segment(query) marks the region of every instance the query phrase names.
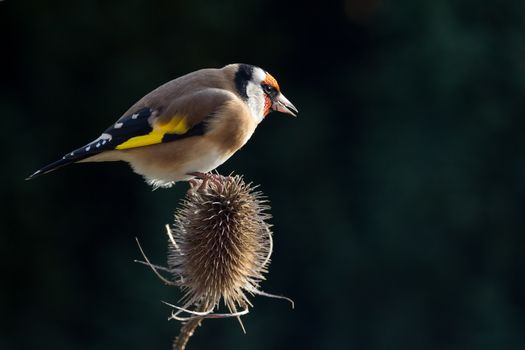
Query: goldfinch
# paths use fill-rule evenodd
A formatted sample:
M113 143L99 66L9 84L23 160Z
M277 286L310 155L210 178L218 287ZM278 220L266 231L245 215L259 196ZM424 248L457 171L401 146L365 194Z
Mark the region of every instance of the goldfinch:
M204 69L193 72L168 82L147 94L137 102L95 140L67 154L57 161L50 164L37 171L26 179L31 179L71 163L82 162L125 161L153 187L169 187L178 181L189 181L198 174L208 173L226 161L249 140L259 123L273 110L295 116L298 112L294 106L280 91L279 85L273 76L259 67L246 64L231 64L219 69Z

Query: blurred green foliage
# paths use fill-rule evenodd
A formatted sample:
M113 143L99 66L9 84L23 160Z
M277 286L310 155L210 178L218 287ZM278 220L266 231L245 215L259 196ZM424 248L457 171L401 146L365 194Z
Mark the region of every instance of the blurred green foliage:
M180 325L166 320L170 312L159 300L176 302L181 293L162 285L146 267L132 263L139 254L133 238L138 236L152 261L163 264L167 245L164 229L187 186L153 192L123 164L74 165L28 183L23 180L30 172L95 137L143 94L168 80L202 67L218 67L234 62L258 64L277 77L285 94L301 110L297 120L273 114L261 125L248 145L219 170L224 174L234 171L259 184L272 201L275 229L275 252L264 290L295 298L296 311L277 301L254 297L254 310L245 318L246 336L234 320L206 320L189 345L190 349L525 349L525 214L525 120L525 1L424 1L355 0L314 2L292 1L85 1L9 0L0 2L0 30L2 37L0 104L4 158L1 175L0 266L0 349L168 349Z

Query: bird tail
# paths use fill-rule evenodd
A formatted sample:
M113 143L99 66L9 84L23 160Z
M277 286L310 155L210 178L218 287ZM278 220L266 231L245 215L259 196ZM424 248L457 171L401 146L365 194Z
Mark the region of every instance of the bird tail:
M80 161L91 156L91 154L79 154L77 155L73 153L69 153L60 159L52 163L51 163L36 171L24 180L30 180L35 178L39 176L53 171L66 165Z
M112 137L109 134L103 133L100 137L89 143L65 155L60 159L38 170L31 175L26 178L26 180L30 180L41 175L48 173L69 164L78 162L90 157L91 157L104 151L110 150L114 148L111 142Z
M49 164L38 170L26 178L26 180L30 180L39 176L50 172L67 165L73 163L79 162L85 159L93 156L107 150L109 148L105 138L101 137L92 142L69 153L65 155L60 159L50 164Z

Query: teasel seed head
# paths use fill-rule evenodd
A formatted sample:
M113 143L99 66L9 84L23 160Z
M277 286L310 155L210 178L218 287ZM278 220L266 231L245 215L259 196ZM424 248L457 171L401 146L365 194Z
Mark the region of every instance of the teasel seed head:
M237 316L247 312L251 304L245 293L269 295L259 290L259 283L263 280L269 264L273 246L268 202L260 191L250 184L245 183L241 176L222 176L213 174L203 190L189 191L180 208L176 211L174 225L167 231L170 237L169 246L168 265L178 284L184 290L183 305L178 312L188 311L192 306L197 310L189 313L197 317L202 313L214 317ZM219 305L221 298L231 314L214 314L210 313ZM239 308L245 310L238 313Z

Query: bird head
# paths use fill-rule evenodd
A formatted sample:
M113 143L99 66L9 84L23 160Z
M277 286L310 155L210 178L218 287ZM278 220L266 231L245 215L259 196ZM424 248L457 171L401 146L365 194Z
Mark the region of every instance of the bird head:
M252 112L260 121L272 111L276 111L294 116L298 113L297 109L282 93L276 80L271 74L260 68L255 66L244 64L238 64L235 76L235 84L238 92L248 105Z

